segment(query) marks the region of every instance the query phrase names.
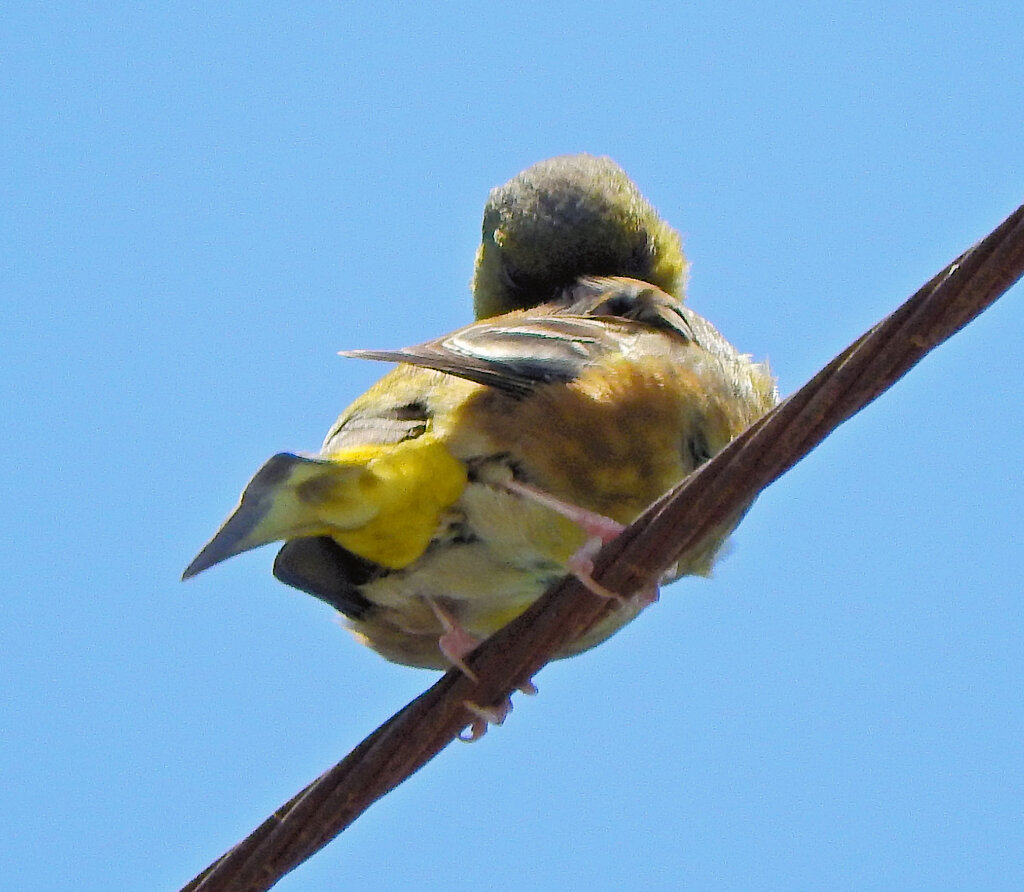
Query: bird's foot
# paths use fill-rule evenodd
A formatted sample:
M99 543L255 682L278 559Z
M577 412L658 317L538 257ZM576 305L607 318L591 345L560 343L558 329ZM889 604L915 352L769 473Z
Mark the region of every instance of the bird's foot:
M510 480L503 484L509 490L540 503L577 524L588 536L587 540L566 562L567 569L595 594L603 598L625 603L627 599L597 582L593 577L594 559L602 546L614 540L625 527L613 519L572 504L564 502L541 490L516 480ZM656 589L653 597L646 596L647 600L640 602L643 607L657 599Z
M459 737L461 741L469 743L480 739L486 732L489 725L501 725L512 711L513 707L511 697L507 697L498 707L482 707L472 701L463 701L463 706L476 717L466 728L470 729L468 734L460 733ZM535 696L538 692L536 685L530 680L517 685L517 690L526 695Z
M471 701L463 701L463 705L466 710L476 717L468 726L469 734L459 733L459 741L470 743L480 739L486 732L490 725L501 725L512 711L512 703L510 697L496 707L482 707Z
M467 631L450 612L437 603L435 599L427 597L426 600L445 631L438 640L438 645L441 652L448 661L471 680L477 682L478 678L465 662L464 657L474 650L482 641Z

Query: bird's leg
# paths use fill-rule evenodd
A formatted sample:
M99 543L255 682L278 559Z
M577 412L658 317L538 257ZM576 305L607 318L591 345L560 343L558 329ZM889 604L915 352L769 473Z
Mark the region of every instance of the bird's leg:
M480 644L481 640L464 629L455 617L432 598L426 597L426 601L445 630L439 639L439 647L443 655L457 668L473 682L479 682L478 676L468 667L463 658ZM482 707L471 701L463 701L464 707L476 717L469 727L471 731L467 737L460 734L459 739L465 742L474 742L484 735L489 724L501 725L513 709L511 699L507 697L503 703L496 707ZM535 695L539 692L531 679L517 686L518 690L527 695Z
M573 504L564 502L544 491L516 480L507 480L503 485L511 491L542 504L577 524L589 538L567 561L566 566L585 586L598 596L623 603L627 600L621 595L598 583L593 577L594 559L602 546L614 540L625 527L613 519ZM637 592L634 596L642 609L659 599L657 585Z
M613 519L573 504L565 502L538 488L514 479L503 481L503 486L513 492L528 498L551 509L577 524L593 539L597 540L602 544L614 540L625 527Z
M430 597L424 598L445 630L438 640L438 645L441 652L449 661L472 681L477 682L478 678L462 659L480 644L481 640L467 631L449 611L444 608L434 599Z

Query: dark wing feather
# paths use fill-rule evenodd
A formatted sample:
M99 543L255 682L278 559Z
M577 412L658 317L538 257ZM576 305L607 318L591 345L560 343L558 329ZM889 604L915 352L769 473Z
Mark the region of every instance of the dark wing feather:
M568 294L569 302L557 307L550 305L532 310L483 320L438 339L410 347L393 350L343 350L344 356L403 363L444 372L495 388L519 398L529 395L539 384L573 381L596 358L621 349L635 325L667 331L687 340L694 340L691 328L677 300L654 287L632 279L581 279Z
M695 340L689 317L692 316L677 299L646 282L622 277L583 277L568 289L563 296L564 305L558 312L574 315L617 318L634 322L678 336L687 341Z
M608 325L595 319L560 316L520 316L483 321L433 341L397 350L361 350L343 351L346 356L396 362L434 369L498 389L518 397L528 394L539 384L573 380L590 361L612 348Z

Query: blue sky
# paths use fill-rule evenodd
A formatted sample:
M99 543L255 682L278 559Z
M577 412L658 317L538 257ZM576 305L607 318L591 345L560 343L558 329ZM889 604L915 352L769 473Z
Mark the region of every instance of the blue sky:
M353 643L324 606L273 581L270 548L234 560L185 585L177 578L261 462L276 450L315 450L332 418L384 369L335 356L337 349L412 344L467 322L472 259L487 191L542 157L583 150L614 156L683 235L693 265L689 300L741 349L771 360L786 394L1024 200L1024 41L1017 4L872 3L826 7L753 4L405 4L83 5L56 2L9 9L0 39L0 143L3 449L0 799L7 822L0 871L24 889L176 889L435 679L434 674L391 665ZM278 887L282 889L813 889L1020 888L1024 883L1024 601L1021 589L1024 406L1017 381L1024 314L1020 285L760 497L712 581L681 581L657 605L599 649L541 671L540 693L476 746L454 745Z

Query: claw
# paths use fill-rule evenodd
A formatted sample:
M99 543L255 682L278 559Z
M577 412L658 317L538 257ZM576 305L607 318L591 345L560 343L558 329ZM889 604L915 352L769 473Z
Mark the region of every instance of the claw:
M470 743L480 739L486 732L489 725L501 725L513 709L510 697L506 699L499 707L482 707L471 701L463 701L463 707L476 717L469 726L470 734L466 736L460 733L458 739L463 742Z
M592 592L600 597L618 602L621 606L627 600L621 595L598 583L592 576L594 565L593 558L604 543L601 539L591 538L572 555L566 563L567 568Z

